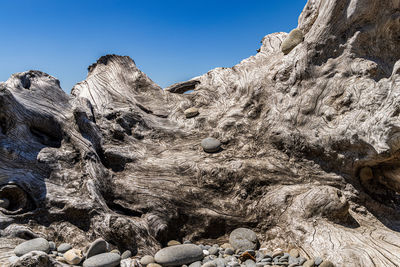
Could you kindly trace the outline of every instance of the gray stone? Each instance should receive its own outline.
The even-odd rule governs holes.
[[[86,259],[83,263],[83,267],[114,267],[119,265],[121,259],[120,255],[119,255],[115,253],[100,253],[102,254],[97,254]]]
[[[96,255],[108,252],[108,248],[107,243],[104,239],[100,238],[98,239],[96,239],[90,246],[86,254],[86,258],[88,259]]]
[[[210,245],[206,245],[204,246],[206,250],[210,249],[212,247]]]
[[[323,259],[319,257],[316,257],[314,260],[315,263],[314,264],[318,266],[323,262]]]
[[[304,37],[302,31],[299,29],[295,29],[291,31],[287,37],[282,43],[281,47],[281,51],[286,55],[287,54],[292,50],[299,44],[302,42]]]
[[[238,228],[231,232],[229,239],[229,242],[232,246],[234,249],[247,250],[253,250],[257,249],[258,244],[258,240],[256,235],[255,232],[249,229],[245,228]]]
[[[74,265],[78,264],[82,261],[83,257],[82,251],[79,249],[71,249],[64,253],[63,257],[67,263]]]
[[[14,252],[17,256],[21,256],[28,253],[32,251],[42,251],[46,253],[48,253],[50,249],[49,244],[49,243],[46,239],[42,238],[37,238],[23,242],[15,247]]]
[[[200,247],[193,244],[182,244],[164,248],[160,250],[156,253],[154,257],[156,262],[164,266],[168,266],[188,264],[198,261],[203,259],[203,252]]]
[[[58,252],[60,253],[64,253],[73,248],[72,247],[70,244],[66,243],[63,243],[59,245],[57,249]]]
[[[52,241],[49,242],[49,247],[50,251],[52,251],[56,250],[56,244]]]
[[[201,261],[197,261],[192,263],[187,267],[201,267],[202,266],[202,262]]]
[[[217,255],[219,251],[218,248],[213,246],[213,248],[212,246],[209,250],[208,248],[208,252],[211,254],[209,255]]]
[[[140,259],[140,263],[144,266],[146,266],[150,263],[154,263],[155,261],[154,257],[150,255],[146,255],[144,256]]]
[[[233,255],[234,254],[234,250],[230,248],[226,248],[228,249],[225,249],[224,253],[227,255]]]
[[[297,264],[298,263],[298,259],[292,256],[289,256],[288,260],[289,264]]]
[[[221,149],[221,142],[217,139],[211,137],[207,137],[201,141],[201,145],[204,151],[208,153],[212,153],[217,152]]]
[[[213,261],[216,265],[218,267],[225,267],[227,262],[222,258],[218,258]]]
[[[248,259],[244,262],[247,267],[256,267],[256,263],[252,260],[250,259]]]
[[[186,240],[182,243],[185,244],[192,244],[192,243],[190,240]]]
[[[204,267],[217,267],[216,263],[213,261],[209,261],[205,263],[201,266]]]
[[[127,250],[123,252],[121,256],[122,261],[124,259],[126,259],[132,257],[132,254],[130,250]],[[153,258],[153,262],[154,262],[154,258],[151,256]]]
[[[296,260],[298,260],[299,265],[303,265],[307,260],[307,259],[303,257],[300,257]]]
[[[197,108],[193,107],[189,108],[184,111],[184,113],[186,117],[187,118],[191,118],[197,116],[199,114],[199,110]]]

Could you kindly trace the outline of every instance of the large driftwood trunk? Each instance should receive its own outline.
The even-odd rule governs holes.
[[[137,250],[141,254],[154,252],[169,239],[226,239],[226,234],[236,227],[249,227],[257,231],[263,247],[280,248],[298,247],[308,256],[322,256],[341,266],[400,266],[400,160],[400,0],[309,0],[299,19],[299,28],[304,32],[304,41],[285,56],[279,48],[287,33],[274,33],[264,37],[259,53],[230,68],[219,68],[185,83],[177,84],[163,90],[138,69],[130,58],[112,55],[102,57],[90,67],[87,79],[77,84],[70,95],[64,94],[57,79],[37,70],[15,74],[0,86],[0,197],[11,201],[7,208],[0,208],[0,226],[2,230],[0,253],[2,265],[18,239],[40,235],[56,241],[66,241],[81,247],[100,236],[119,248]],[[223,142],[223,151],[212,154],[205,153],[200,146],[201,140],[209,135]],[[200,108],[200,115],[186,120],[182,111],[193,106]],[[194,89],[189,95],[181,93]]]

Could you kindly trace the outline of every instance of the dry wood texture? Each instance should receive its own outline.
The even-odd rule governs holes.
[[[163,90],[138,69],[130,58],[113,55],[104,56],[90,67],[87,79],[77,84],[70,95],[64,93],[57,79],[39,71],[30,71],[12,75],[8,81],[0,84],[0,183],[0,222],[2,238],[0,244],[0,263],[18,238],[38,236],[82,246],[101,236],[120,249],[138,250],[140,254],[154,252],[169,239],[227,239],[227,234],[237,226],[255,229],[264,247],[289,249],[298,246],[305,255],[326,257],[339,266],[400,266],[400,160],[400,0],[309,0],[300,17],[298,27],[305,38],[286,55],[280,49],[288,33],[275,33],[266,36],[258,53],[232,68],[217,68],[199,77]],[[200,145],[202,139],[210,136],[222,141],[222,150],[217,153],[205,153]],[[198,107],[199,115],[187,119],[183,111],[191,107]],[[189,94],[181,94],[188,90],[195,90]]]

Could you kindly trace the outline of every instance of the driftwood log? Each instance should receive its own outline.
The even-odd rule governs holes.
[[[272,249],[298,247],[304,255],[328,258],[338,266],[400,266],[400,0],[309,0],[300,16],[298,28],[305,38],[285,55],[280,48],[288,33],[276,33],[265,36],[258,53],[231,68],[217,68],[201,76],[163,90],[136,67],[129,57],[106,55],[89,67],[87,79],[74,86],[70,96],[62,90],[57,79],[40,71],[31,71],[14,74],[0,86],[0,264],[5,264],[14,247],[20,240],[40,236],[59,242],[64,241],[81,247],[101,236],[118,249],[130,249],[140,254],[153,253],[171,239],[180,239],[224,241],[235,227],[248,227],[257,232],[261,245]],[[217,153],[205,153],[199,144],[205,137],[214,137],[222,142],[222,150]],[[197,106],[200,115],[191,118],[185,118],[184,109]]]

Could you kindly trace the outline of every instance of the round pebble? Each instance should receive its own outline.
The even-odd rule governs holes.
[[[123,259],[127,259],[133,256],[132,255],[132,254],[130,250],[126,250],[126,251],[122,253],[121,257],[122,261]],[[152,263],[153,261],[154,263],[154,258],[151,256],[153,259]]]
[[[206,256],[210,255],[210,252],[207,250],[203,250],[203,254]]]
[[[100,238],[98,239],[96,239],[90,246],[86,254],[86,257],[87,259],[96,255],[108,252],[108,248],[107,243],[104,239]]]
[[[187,118],[191,118],[197,116],[199,114],[199,110],[197,108],[193,107],[189,108],[184,111],[184,113],[186,117]]]
[[[155,263],[154,257],[150,255],[146,255],[144,256],[140,259],[140,263],[144,266],[146,266],[151,263]]]
[[[216,263],[213,261],[209,261],[205,263],[201,266],[204,267],[217,267]]]
[[[180,265],[192,263],[196,261],[202,260],[204,256],[201,248],[196,245],[192,244],[182,244],[164,248],[157,252],[154,257],[156,262],[164,266]]]
[[[57,249],[58,252],[60,253],[64,253],[73,248],[72,247],[69,243],[63,243],[59,245]]]
[[[299,265],[303,265],[307,260],[303,257],[299,257],[298,260]]]
[[[219,251],[217,247],[214,246],[209,249],[208,250],[209,254],[212,255],[217,255]]]
[[[70,264],[74,265],[78,264],[82,261],[83,257],[82,251],[78,249],[70,249],[64,253],[63,257],[68,264]]]
[[[239,250],[237,249],[244,250],[254,250],[256,249],[258,244],[258,240],[256,235],[255,232],[249,229],[245,228],[238,228],[234,230],[230,234],[229,238],[229,242],[232,246],[234,249]]]
[[[52,241],[49,242],[49,247],[50,251],[52,251],[56,250],[56,244]]]
[[[249,259],[244,262],[247,267],[256,267],[256,264],[253,260]]]
[[[225,249],[229,248],[233,250],[234,250],[232,246],[228,243],[225,243],[221,245],[221,248]]]
[[[221,149],[221,142],[217,139],[211,137],[207,137],[209,138],[206,138],[201,141],[201,145],[204,151],[208,153],[212,153],[217,152]]]
[[[83,267],[114,267],[119,265],[120,264],[121,256],[115,253],[102,253],[90,257],[86,259],[83,263]]]
[[[36,238],[24,242],[20,244],[15,247],[14,252],[17,256],[21,256],[32,251],[42,251],[48,253],[50,249],[49,243],[46,239],[42,238]]]
[[[163,267],[159,264],[155,263],[151,263],[146,266],[147,267]]]
[[[231,248],[226,248],[224,252],[225,254],[229,255],[233,255],[234,254],[234,250]]]
[[[323,259],[319,257],[316,257],[314,260],[314,264],[318,266],[322,263]]]

